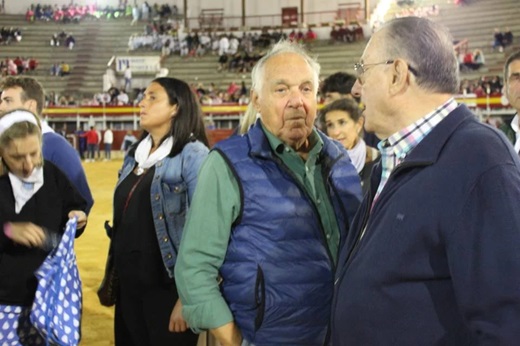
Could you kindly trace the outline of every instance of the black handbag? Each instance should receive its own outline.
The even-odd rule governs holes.
[[[110,242],[108,254],[106,263],[105,268],[105,273],[102,281],[97,291],[97,294],[101,305],[108,307],[115,305],[116,301],[117,293],[119,289],[119,279],[116,270],[114,261],[114,257],[112,245],[112,239]],[[105,229],[109,237],[112,238],[113,234],[113,229],[106,220],[105,223]]]

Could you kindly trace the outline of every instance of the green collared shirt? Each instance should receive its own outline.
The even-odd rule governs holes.
[[[217,328],[233,321],[233,317],[220,291],[217,280],[219,269],[224,261],[231,233],[232,224],[239,216],[241,204],[239,186],[234,175],[224,159],[218,152],[211,151],[201,168],[196,189],[187,218],[175,270],[175,279],[183,305],[183,316],[194,331]],[[333,261],[336,263],[340,236],[336,217],[327,190],[318,158],[324,144],[314,129],[310,139],[312,147],[305,162],[292,148],[287,146],[262,126],[272,149],[298,181],[316,208]]]

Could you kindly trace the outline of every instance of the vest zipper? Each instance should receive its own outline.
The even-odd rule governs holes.
[[[321,218],[319,213],[312,199],[293,172],[277,157],[273,157],[274,160],[278,162],[278,163],[284,170],[288,174],[292,177],[295,183],[298,187],[303,193],[306,197],[310,204],[315,214],[318,218],[318,222],[320,230],[322,237],[321,241],[325,248],[331,264],[333,279],[334,281],[334,275],[336,267],[326,239],[326,235],[323,227]]]

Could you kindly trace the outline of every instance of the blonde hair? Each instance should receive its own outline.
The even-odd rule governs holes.
[[[255,122],[257,118],[257,112],[255,108],[254,107],[252,102],[250,102],[247,107],[246,111],[242,119],[241,120],[239,128],[239,134],[244,134],[248,132],[250,128]]]

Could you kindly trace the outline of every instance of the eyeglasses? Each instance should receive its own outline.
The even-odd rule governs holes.
[[[376,63],[366,64],[359,62],[354,64],[354,69],[357,75],[358,82],[359,81],[362,85],[361,76],[368,70],[368,66],[369,67],[380,65],[386,65],[391,64],[395,62],[395,60],[387,60],[387,61]],[[418,76],[418,74],[417,70],[408,64],[407,63],[409,71],[413,74],[413,75]]]
[[[385,65],[394,63],[394,60],[387,60],[387,61],[376,63],[366,64],[359,62],[354,64],[354,69],[357,75],[358,79],[367,71],[369,66]]]

